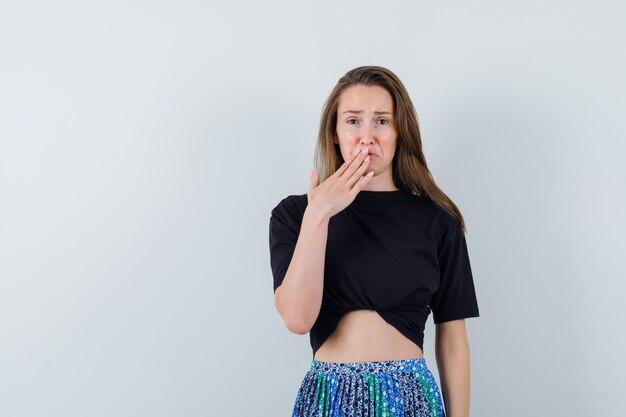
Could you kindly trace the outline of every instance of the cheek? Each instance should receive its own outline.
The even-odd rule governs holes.
[[[339,127],[336,131],[337,137],[340,142],[347,143],[352,142],[353,139],[355,135],[350,129],[340,128]]]
[[[343,124],[338,124],[335,131],[345,133],[349,131],[348,127]]]
[[[395,140],[395,135],[389,134],[387,135],[385,135],[384,139],[385,143],[387,146],[391,146],[394,144]]]

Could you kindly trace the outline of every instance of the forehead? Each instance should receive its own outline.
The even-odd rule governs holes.
[[[354,85],[344,90],[339,97],[338,110],[340,114],[344,111],[349,110],[370,112],[377,111],[388,111],[393,112],[393,98],[387,90],[379,86]]]

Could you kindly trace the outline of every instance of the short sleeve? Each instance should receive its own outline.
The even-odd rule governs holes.
[[[295,196],[288,196],[281,201],[271,212],[269,223],[269,239],[270,263],[273,276],[273,286],[274,292],[282,284],[293,255],[299,234],[302,218]]]
[[[479,316],[479,311],[473,278],[465,236],[458,220],[445,212],[440,240],[438,246],[438,260],[440,277],[438,290],[433,294],[430,304],[433,315],[433,320],[435,324],[453,320]]]

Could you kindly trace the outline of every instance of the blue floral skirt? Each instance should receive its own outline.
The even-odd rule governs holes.
[[[426,364],[425,358],[420,358],[366,362],[328,362],[313,360],[310,369],[305,375],[297,392],[292,417],[445,417],[441,394],[436,381]]]

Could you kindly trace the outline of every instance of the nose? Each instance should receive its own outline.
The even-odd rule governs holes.
[[[373,144],[374,141],[373,138],[372,128],[366,125],[362,128],[360,142],[360,144],[366,146]]]

